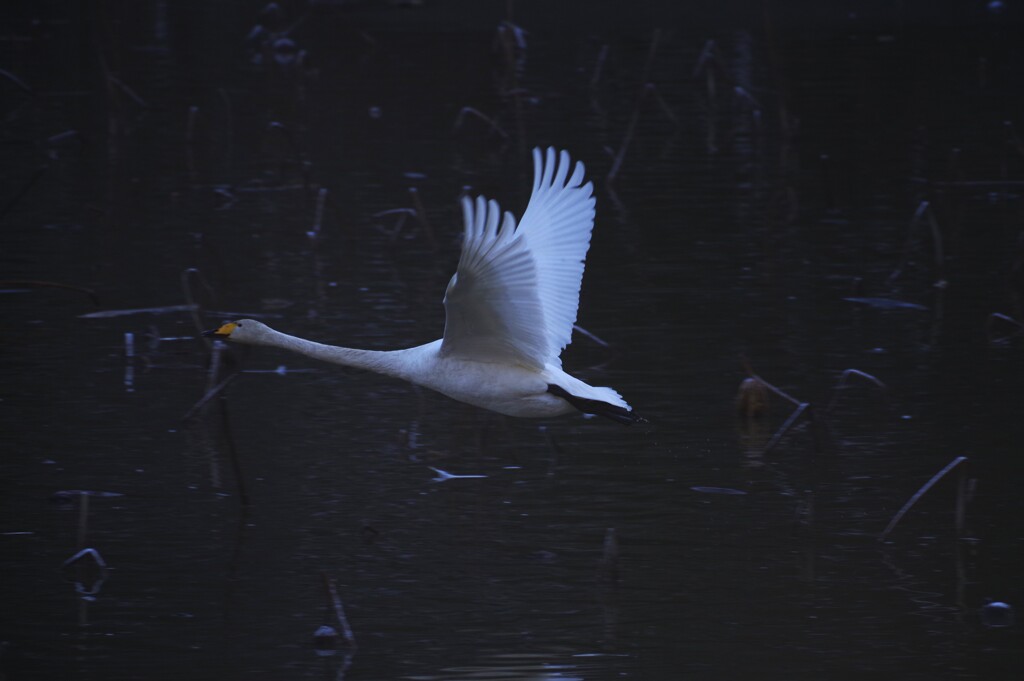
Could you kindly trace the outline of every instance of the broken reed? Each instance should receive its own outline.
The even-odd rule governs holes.
[[[454,130],[459,131],[462,127],[467,116],[472,116],[482,121],[488,125],[492,131],[498,134],[503,140],[507,140],[509,137],[508,133],[490,117],[484,114],[480,110],[467,106],[459,110],[454,123]]]
[[[879,541],[884,541],[902,519],[918,502],[921,498],[949,473],[970,460],[964,456],[958,456],[937,473],[916,491],[899,511],[895,514],[879,537]],[[957,537],[962,537],[965,524],[968,486],[966,477],[961,467],[955,500],[955,526]]]
[[[744,357],[740,359],[748,376],[741,383],[736,395],[736,407],[739,414],[748,418],[757,418],[767,413],[769,404],[769,395],[774,395],[792,404],[794,409],[765,445],[761,454],[768,454],[794,426],[804,417],[812,426],[816,450],[820,451],[821,447],[816,418],[816,411],[811,403],[800,400],[757,375]],[[832,391],[831,397],[823,413],[831,414],[835,406],[841,390],[845,388],[851,378],[858,378],[873,384],[881,390],[884,396],[887,391],[886,384],[870,374],[853,368],[843,371]]]
[[[349,648],[354,651],[357,647],[355,637],[346,615],[344,609],[337,587],[336,582],[333,578],[329,578],[326,572],[321,571],[321,575],[329,601],[331,607],[339,624],[343,636]]]

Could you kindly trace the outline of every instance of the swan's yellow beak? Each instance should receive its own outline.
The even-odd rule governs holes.
[[[232,332],[237,328],[238,324],[234,322],[230,322],[222,325],[218,328],[203,332],[203,337],[211,337],[221,339],[229,338]]]

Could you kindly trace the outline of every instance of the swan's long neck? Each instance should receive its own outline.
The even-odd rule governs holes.
[[[414,371],[419,353],[426,346],[394,351],[380,351],[333,346],[296,337],[269,328],[255,343],[287,350],[319,360],[401,378],[410,379],[410,370]]]

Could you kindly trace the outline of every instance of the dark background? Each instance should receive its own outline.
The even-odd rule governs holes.
[[[740,678],[1018,679],[1024,668],[1020,625],[1000,626],[989,600],[1021,605],[1024,264],[1021,4],[973,2],[425,2],[161,2],[5,3],[0,31],[0,299],[3,303],[0,423],[0,671],[6,678],[697,679]],[[566,368],[594,384],[615,386],[650,423],[634,429],[577,417],[540,422],[500,418],[404,384],[262,349],[209,350],[197,331],[244,314],[308,339],[383,350],[431,341],[443,331],[442,293],[459,255],[460,195],[483,193],[520,216],[529,194],[532,146],[564,147],[586,164],[598,203],[581,300],[579,324],[610,346],[577,335],[563,357]],[[751,370],[811,409],[789,426],[796,405],[774,394],[763,417],[738,416],[734,397]],[[323,579],[335,580],[359,649],[316,651],[312,632],[335,621]],[[887,524],[922,484],[959,457],[968,458],[935,484],[880,543]],[[94,548],[109,567],[100,571],[90,556],[62,567],[80,548]],[[213,386],[241,371],[214,399],[194,408]],[[433,468],[473,477],[440,481]]]

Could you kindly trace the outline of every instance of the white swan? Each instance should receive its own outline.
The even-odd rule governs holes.
[[[462,199],[465,227],[461,258],[445,294],[446,322],[443,338],[417,347],[392,351],[363,350],[327,345],[281,333],[260,322],[248,319],[226,323],[205,335],[241,343],[283,348],[317,359],[397,377],[437,391],[457,400],[516,417],[549,417],[577,411],[604,416],[625,424],[643,422],[613,388],[591,386],[561,370],[560,353],[569,343],[578,308],[580,287],[595,214],[591,182],[583,184],[584,166],[578,161],[572,169],[568,153],[549,148],[545,154],[534,148],[534,188],[519,226],[508,211],[502,216],[496,202],[477,197],[475,204],[467,198]]]

